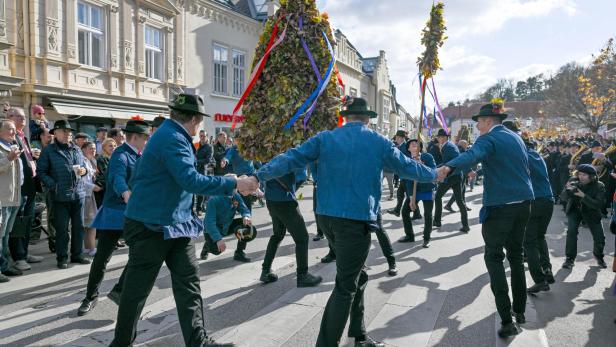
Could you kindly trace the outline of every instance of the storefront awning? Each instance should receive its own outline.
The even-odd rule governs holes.
[[[115,104],[101,102],[45,97],[44,104],[53,107],[56,112],[63,115],[70,116],[96,117],[108,119],[121,120],[128,120],[137,115],[142,116],[145,120],[152,121],[156,116],[168,113],[168,109],[164,107],[130,104]]]

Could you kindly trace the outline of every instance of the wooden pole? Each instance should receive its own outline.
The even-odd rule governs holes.
[[[422,138],[422,134],[423,120],[425,116],[424,112],[425,108],[425,95],[427,78],[424,77],[423,82],[421,88],[421,105],[419,121],[418,132],[418,146],[421,148]],[[413,186],[413,192],[411,200],[411,210],[414,211],[417,209],[417,201],[416,197],[417,189],[417,182],[415,179]],[[421,150],[420,151],[419,155],[421,154]]]

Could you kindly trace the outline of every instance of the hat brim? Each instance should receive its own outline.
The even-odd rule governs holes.
[[[68,128],[53,128],[49,130],[49,133],[53,135],[55,131],[56,130],[60,129],[61,130],[68,130],[73,131],[76,129]]]
[[[210,117],[211,119],[211,115],[206,113],[192,110],[187,110],[183,108],[177,107],[176,107],[173,105],[169,104],[168,107],[171,109],[175,110],[180,111],[191,114],[201,115],[205,117]]]
[[[375,118],[379,115],[376,112],[367,110],[368,111],[360,111],[346,110],[342,110],[344,111],[340,111],[340,115],[345,117],[351,115],[365,115],[370,117],[368,118]]]
[[[472,120],[476,122],[477,122],[480,117],[496,117],[501,119],[501,121],[507,118],[508,116],[508,114],[502,113],[493,113],[491,114],[484,114],[476,115],[472,116]]]

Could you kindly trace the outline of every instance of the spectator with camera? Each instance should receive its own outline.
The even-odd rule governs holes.
[[[565,211],[568,219],[568,224],[566,244],[566,260],[562,268],[570,269],[574,266],[574,262],[577,255],[577,239],[579,226],[583,220],[590,230],[593,238],[593,254],[596,259],[598,265],[602,268],[606,268],[607,266],[604,260],[604,255],[605,237],[601,221],[602,217],[601,212],[604,204],[605,188],[603,183],[598,181],[596,169],[591,164],[583,164],[578,166],[576,176],[568,181],[561,195],[561,201],[566,201]]]

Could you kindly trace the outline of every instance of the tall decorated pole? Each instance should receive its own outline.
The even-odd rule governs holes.
[[[422,32],[421,42],[425,47],[424,51],[417,61],[419,69],[420,93],[421,104],[420,108],[418,132],[418,141],[423,142],[422,135],[423,125],[426,114],[425,99],[428,86],[427,81],[433,77],[440,68],[440,63],[438,55],[438,51],[446,39],[445,32],[446,28],[443,15],[444,5],[441,1],[432,5],[429,19],[425,27]],[[417,183],[415,180],[413,188],[413,195],[411,201],[411,209],[414,211],[417,207],[416,197],[417,187]],[[437,104],[436,90],[433,95]]]
[[[234,119],[241,106],[245,119],[238,135],[238,148],[242,157],[253,160],[268,161],[276,155],[299,144],[319,131],[336,128],[338,121],[336,111],[340,104],[340,95],[335,84],[341,82],[336,73],[333,45],[334,41],[326,12],[320,15],[315,0],[281,0],[279,10],[267,21],[255,52],[252,74],[243,95],[233,111]]]

